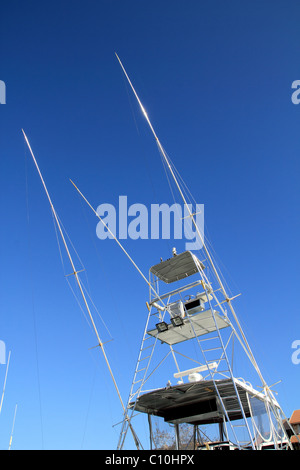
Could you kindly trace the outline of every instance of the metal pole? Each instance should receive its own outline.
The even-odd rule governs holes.
[[[60,234],[65,248],[71,265],[72,269],[82,297],[91,322],[98,341],[98,344],[101,349],[107,366],[119,399],[124,412],[126,411],[121,395],[109,362],[105,351],[103,342],[102,342],[93,318],[78,275],[78,271],[76,269],[63,233],[58,217],[49,194],[45,183],[38,165],[34,155],[27,137],[23,129],[22,130],[23,134],[40,177],[49,202]],[[135,434],[130,424],[130,427],[137,447],[139,450],[139,443]]]
[[[138,96],[121,61],[117,54],[115,53],[116,56],[124,73],[135,96],[137,100],[155,139],[159,149],[167,165],[184,203],[187,209],[189,215],[196,230],[198,236],[202,244],[209,261],[226,300],[239,329],[250,355],[252,363],[259,376],[264,387],[267,387],[266,383],[257,364],[249,344],[246,338],[238,319],[230,299],[227,294],[218,272],[214,264],[206,245],[202,235],[197,225],[193,215],[188,205],[180,186],[171,166],[168,158],[161,144],[151,123],[147,113]],[[270,396],[268,388],[266,388],[267,392],[267,396],[272,400],[271,394]]]
[[[10,361],[11,351],[9,351],[8,360],[6,370],[4,382],[2,394],[1,398],[0,407],[0,414],[1,414],[3,403],[6,386],[6,384],[7,378],[9,365]]]
[[[180,437],[179,428],[179,424],[175,424],[175,442],[176,450],[180,450]]]

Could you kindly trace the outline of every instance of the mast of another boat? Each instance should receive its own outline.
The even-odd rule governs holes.
[[[88,303],[85,295],[83,289],[80,279],[71,255],[66,241],[55,209],[48,191],[44,180],[35,157],[31,147],[28,139],[23,129],[22,130],[25,140],[30,152],[39,175],[43,186],[50,204],[51,208],[53,214],[61,237],[69,260],[72,268],[72,273],[75,277],[77,283],[84,303],[92,325],[94,331],[97,338],[98,344],[102,352],[103,356],[111,377],[120,402],[124,413],[127,411],[125,407],[115,378],[107,356],[105,351],[104,344],[101,339],[97,328],[95,323]],[[135,432],[132,427],[130,422],[130,427],[137,449],[141,448],[140,447],[140,443]]]
[[[14,428],[15,424],[17,409],[17,405],[16,403],[15,408],[14,414],[12,427],[11,434],[9,443],[9,447],[8,450],[11,450],[11,448],[13,437]]]
[[[1,399],[0,406],[0,414],[1,414],[4,398],[6,386],[8,372],[10,360],[11,352],[10,350],[9,353],[7,363],[5,376],[3,388]]]

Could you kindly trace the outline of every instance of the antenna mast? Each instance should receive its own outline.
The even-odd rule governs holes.
[[[23,129],[22,130],[23,134],[28,147],[38,172],[41,180],[49,202],[61,237],[70,262],[72,269],[72,273],[75,277],[77,283],[82,297],[91,322],[95,333],[97,338],[98,344],[102,352],[111,377],[119,399],[124,413],[126,410],[122,398],[113,373],[107,356],[104,348],[104,344],[101,339],[93,318],[90,308],[83,290],[83,288],[72,258],[66,241],[63,232],[56,212],[42,175],[34,155],[27,137]],[[139,441],[131,425],[130,427],[137,449],[139,449],[140,445]]]
[[[270,394],[269,389],[263,377],[252,352],[238,319],[230,298],[228,295],[206,245],[203,236],[200,231],[194,218],[194,216],[187,202],[179,183],[175,175],[165,151],[157,136],[146,111],[140,100],[134,87],[117,53],[115,53],[121,67],[136,98],[147,122],[155,139],[159,149],[168,167],[174,181],[177,187],[181,197],[188,212],[188,216],[191,220],[194,226],[201,243],[211,265],[213,271],[219,284],[225,299],[230,309],[239,329],[249,353],[251,361],[257,372],[261,380],[267,394]]]

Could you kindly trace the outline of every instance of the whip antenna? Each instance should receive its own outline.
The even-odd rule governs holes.
[[[80,291],[82,297],[91,322],[95,333],[97,338],[98,344],[102,352],[111,377],[119,399],[124,413],[126,410],[122,398],[113,373],[108,359],[104,347],[104,345],[101,339],[94,321],[90,308],[83,290],[83,288],[72,258],[66,241],[56,212],[42,175],[34,155],[27,137],[23,129],[22,130],[23,134],[28,147],[38,172],[41,180],[49,202],[61,237],[70,262],[72,269],[74,275]],[[135,433],[131,426],[131,429],[135,443],[139,450],[139,442]]]

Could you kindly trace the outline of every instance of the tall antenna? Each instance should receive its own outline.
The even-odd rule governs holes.
[[[104,344],[101,339],[93,318],[90,308],[85,295],[83,289],[80,279],[72,258],[66,241],[63,232],[56,212],[51,199],[44,180],[29,142],[27,137],[23,129],[22,130],[25,140],[30,152],[36,167],[41,180],[49,202],[61,237],[71,265],[72,269],[72,273],[75,277],[77,283],[82,297],[92,325],[94,331],[97,338],[98,344],[102,352],[111,377],[119,399],[124,412],[126,411],[120,392],[118,387],[112,370],[107,356],[104,348]],[[137,449],[139,449],[140,445],[139,441],[131,425],[130,427]]]
[[[231,301],[232,300],[227,293],[223,283],[217,270],[207,247],[204,239],[195,220],[194,216],[188,204],[168,158],[164,149],[152,125],[148,115],[127,73],[117,53],[115,53],[121,67],[136,98],[146,120],[157,143],[159,149],[167,165],[173,179],[177,187],[181,197],[189,215],[188,216],[191,220],[194,226],[214,273],[222,291],[225,299],[231,311],[251,357],[251,360],[258,374],[267,393],[270,393],[266,383],[257,364],[248,342],[245,336]]]

